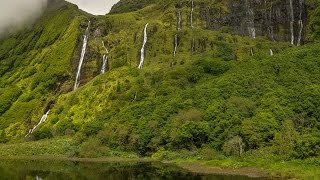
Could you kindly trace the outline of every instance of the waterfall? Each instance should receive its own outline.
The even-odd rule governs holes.
[[[269,15],[269,25],[270,23],[269,28],[270,39],[273,41],[275,41],[274,34],[274,29],[272,23],[273,23],[272,16],[273,3],[271,1],[271,5]]]
[[[255,23],[254,24],[255,17],[253,9],[251,8],[248,2],[248,0],[246,0],[247,11],[248,21],[248,26],[249,36],[253,38],[256,38],[256,34]]]
[[[270,52],[270,56],[273,56],[274,54],[273,50],[271,49],[268,51]]]
[[[293,1],[291,0],[289,0],[290,6],[290,14],[291,18],[290,23],[290,27],[291,39],[291,43],[293,46],[294,42],[294,38],[295,40],[294,35],[294,14],[293,5]]]
[[[108,59],[108,56],[107,55],[103,55],[103,60],[102,58],[103,63],[101,69],[100,73],[101,71],[101,74],[104,74],[106,70],[107,63]]]
[[[174,37],[174,54],[173,52],[175,58],[177,50],[178,42],[178,37],[177,33]]]
[[[134,97],[132,101],[133,103],[137,98],[137,90],[134,95]]]
[[[89,34],[89,30],[91,22],[89,20],[88,25],[88,26],[85,32],[84,38],[83,39],[83,43],[81,55],[79,62],[78,68],[75,81],[74,90],[75,90],[79,87],[80,83],[79,81],[80,79],[81,73],[81,69],[83,62],[85,56],[86,50]]]
[[[298,21],[299,27],[299,34],[297,42],[297,46],[300,46],[301,44],[301,40],[303,28],[304,27],[303,22],[304,21],[300,20]]]
[[[108,55],[109,52],[108,50],[105,46],[104,41],[102,41],[102,42],[103,47]]]
[[[299,33],[297,42],[297,46],[300,46],[301,44],[301,40],[304,26],[303,21],[302,15],[303,13],[304,0],[299,0],[300,10],[298,25],[299,25]]]
[[[145,46],[147,42],[147,31],[148,23],[147,23],[144,28],[144,37],[143,44],[141,50],[141,55],[140,62],[138,68],[138,69],[142,69],[144,63],[145,53]]]
[[[50,110],[50,108],[41,118],[37,125],[36,125],[31,129],[30,129],[28,133],[25,137],[26,137],[33,133],[39,125],[45,122],[48,117]]]
[[[181,22],[182,20],[181,15],[181,11],[179,10],[177,14],[177,20],[178,18],[177,26],[177,30],[179,30],[179,32],[182,28]]]
[[[250,50],[251,57],[252,56],[254,56],[254,52],[252,47]]]
[[[194,28],[193,23],[193,19],[194,5],[194,1],[192,0],[191,3],[191,9],[190,20],[190,24],[191,28]]]
[[[104,55],[103,56],[103,62],[101,70],[101,74],[104,74],[106,70],[108,59],[108,55],[109,51],[108,50],[105,46],[104,41],[102,41],[103,48],[106,50],[106,54]]]

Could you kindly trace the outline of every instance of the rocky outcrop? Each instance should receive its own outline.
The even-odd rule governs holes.
[[[270,40],[279,41],[286,41],[296,45],[304,44],[306,29],[305,29],[308,19],[308,13],[306,3],[304,0],[238,0],[240,1],[230,0],[225,3],[227,7],[223,8],[216,6],[211,6],[206,2],[197,2],[197,6],[200,6],[200,15],[203,26],[208,29],[214,30],[218,30],[225,26],[237,34],[250,36],[254,38],[257,36],[267,36]]]

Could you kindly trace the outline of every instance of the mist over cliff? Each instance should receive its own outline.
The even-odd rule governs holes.
[[[29,1],[21,0],[5,0],[1,2],[0,11],[0,35],[6,34],[16,30],[36,20],[46,7],[47,5],[47,0],[27,0]]]

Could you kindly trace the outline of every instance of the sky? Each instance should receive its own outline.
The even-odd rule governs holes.
[[[104,15],[109,12],[112,6],[120,0],[66,0],[72,3],[77,4],[79,8],[85,11],[95,15]]]

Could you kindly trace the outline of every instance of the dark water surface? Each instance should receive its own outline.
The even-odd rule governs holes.
[[[0,160],[0,180],[30,180],[34,179],[71,180],[128,180],[126,179],[135,180],[159,180],[163,179],[182,180],[244,180],[259,179],[257,178],[251,178],[243,176],[221,175],[208,175],[192,173],[178,167],[172,165],[164,164],[157,162],[85,162],[46,160]]]

